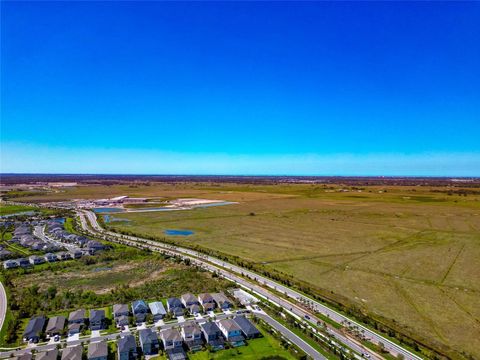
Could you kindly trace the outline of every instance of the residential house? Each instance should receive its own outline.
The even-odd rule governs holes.
[[[233,303],[226,297],[224,293],[214,293],[212,294],[211,294],[218,308],[223,309],[221,310],[226,310],[230,309],[233,305]]]
[[[38,360],[57,360],[58,356],[58,349],[51,349],[53,350],[49,350],[42,352],[38,352],[36,355],[35,359]]]
[[[203,333],[203,335],[207,343],[208,344],[215,350],[219,350],[224,348],[224,340],[222,335],[222,331],[219,328],[215,322],[207,322],[200,325]]]
[[[132,360],[137,359],[137,347],[136,343],[135,336],[131,335],[127,335],[125,336],[120,338],[117,343],[117,348],[118,360]]]
[[[46,331],[45,331],[48,337],[53,337],[53,336],[62,334],[64,330],[66,320],[64,316],[57,316],[50,318],[47,324]]]
[[[21,258],[16,260],[19,266],[24,268],[28,267],[32,266],[31,265],[28,259],[24,258]]]
[[[163,319],[166,314],[166,311],[164,306],[162,302],[152,302],[148,304],[148,305],[153,316],[153,318],[155,322],[159,320]]]
[[[108,346],[106,342],[102,341],[100,342],[90,343],[88,347],[88,349],[87,356],[88,360],[107,360],[108,356]]]
[[[78,323],[73,323],[68,325],[68,333],[67,331],[68,336],[73,336],[71,335],[79,334],[82,330],[82,326],[83,328],[84,324]]]
[[[141,323],[146,321],[146,316],[148,312],[149,309],[147,305],[144,300],[137,300],[132,303],[132,311],[134,316],[137,323]]]
[[[215,307],[215,303],[213,297],[208,293],[203,293],[198,295],[198,299],[203,308],[205,312],[212,311],[213,311]]]
[[[186,359],[186,355],[183,349],[182,345],[183,341],[182,342],[182,337],[178,330],[174,329],[167,329],[160,332],[160,334],[167,356],[169,360],[182,360]]]
[[[7,250],[0,246],[0,260],[6,259],[12,256],[13,253],[11,251]]]
[[[105,325],[105,312],[103,309],[97,310],[93,309],[95,310],[90,310],[89,323],[91,331],[92,330],[100,330],[104,329]]]
[[[167,299],[167,308],[170,313],[174,316],[176,317],[181,316],[184,314],[184,309],[183,304],[180,299],[173,297]]]
[[[58,260],[57,256],[55,254],[51,253],[47,253],[46,255],[45,253],[45,257],[44,255],[46,261],[49,262],[54,262]]]
[[[77,323],[78,324],[85,324],[86,320],[86,310],[82,309],[77,310],[72,312],[70,312],[68,320],[69,324]]]
[[[60,252],[56,254],[57,258],[57,259],[62,261],[71,259],[70,254],[67,252]]]
[[[29,257],[29,261],[31,265],[36,265],[41,264],[45,262],[45,259],[46,258],[35,255],[33,255]]]
[[[74,259],[78,259],[82,257],[83,255],[82,251],[80,250],[71,250],[69,253],[71,258]]]
[[[201,349],[203,344],[202,337],[202,331],[197,323],[191,323],[182,327],[181,332],[183,338],[189,350],[193,351],[197,351]]]
[[[188,306],[188,310],[191,315],[196,315],[201,313],[201,309],[200,305],[196,304],[195,304]]]
[[[3,263],[4,267],[4,269],[8,269],[17,268],[19,265],[17,261],[15,260],[8,260]]]
[[[113,305],[113,315],[116,325],[119,327],[127,326],[129,323],[129,318],[128,320],[129,312],[129,308],[127,304],[117,304]]]
[[[31,319],[27,325],[23,334],[23,340],[26,342],[32,342],[36,343],[40,340],[46,320],[44,316],[39,316]]]
[[[253,338],[257,337],[261,335],[260,331],[254,326],[250,320],[243,316],[237,316],[233,319],[241,329],[242,332],[247,339]]]
[[[186,308],[190,307],[192,305],[199,305],[199,301],[198,300],[194,295],[190,293],[186,293],[181,296],[181,301]]]
[[[179,331],[175,329],[171,328],[170,329],[166,329],[160,332],[160,336],[162,340],[164,349],[168,350],[176,348],[182,348],[183,342],[182,337]]]
[[[147,329],[143,329],[139,330],[139,336],[140,346],[144,355],[154,355],[158,353],[160,347],[158,338],[156,332],[152,331],[152,329],[148,328]]]
[[[83,349],[83,345],[74,345],[76,346],[67,347],[62,350],[62,353],[61,360],[82,360]]]
[[[241,330],[240,326],[235,322],[231,319],[225,319],[218,321],[218,326],[229,343],[233,346],[239,346],[244,345],[244,337]]]

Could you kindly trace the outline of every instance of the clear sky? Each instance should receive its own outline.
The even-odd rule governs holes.
[[[1,2],[1,172],[200,174],[402,175],[480,176],[480,2],[257,2],[180,3],[176,2]]]

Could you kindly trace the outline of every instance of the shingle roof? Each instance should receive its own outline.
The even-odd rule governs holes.
[[[46,330],[46,332],[59,331],[63,330],[63,329],[65,325],[65,320],[66,320],[64,316],[57,316],[49,319]]]
[[[182,339],[181,335],[178,330],[174,329],[166,329],[160,333],[163,340],[180,341],[182,341]]]
[[[90,315],[89,320],[90,322],[94,322],[103,321],[105,318],[105,312],[103,309],[97,310],[93,309],[95,310],[90,310]]]
[[[219,325],[220,323],[222,327],[229,332],[229,331],[233,331],[237,330],[241,331],[241,329],[239,325],[237,323],[230,319],[224,319],[219,321]]]
[[[116,304],[114,305],[113,306],[113,313],[124,313],[129,312],[129,306],[126,304]]]
[[[42,331],[45,324],[45,317],[41,316],[37,317],[35,317],[30,320],[26,328],[25,327],[24,336],[25,338],[29,338],[37,336],[39,336]]]
[[[84,309],[80,309],[72,312],[70,312],[68,320],[71,321],[82,320],[86,318],[86,312]]]
[[[219,333],[220,331],[220,330],[215,322],[208,322],[201,324],[201,326],[205,333],[209,335],[214,335]]]
[[[54,349],[43,352],[38,352],[35,358],[37,360],[57,360],[58,355],[58,351],[57,349]]]
[[[132,335],[126,335],[118,340],[117,345],[119,353],[128,352],[136,349],[136,344],[135,337]]]
[[[193,302],[198,302],[197,298],[192,294],[190,293],[186,293],[181,296],[181,300],[186,303]]]
[[[108,356],[108,348],[107,343],[102,341],[103,342],[90,343],[88,347],[88,357],[91,358],[100,357],[104,357]]]
[[[62,352],[62,356],[61,359],[64,360],[82,360],[83,347],[80,345],[75,345],[75,346],[64,348]]]
[[[251,322],[251,321],[243,316],[238,316],[233,319],[240,327],[243,333],[247,336],[255,336],[261,333],[259,331]]]
[[[158,342],[158,338],[155,332],[153,331],[149,328],[145,329],[143,329],[139,330],[139,336],[140,342],[142,345],[146,343],[153,343]]]

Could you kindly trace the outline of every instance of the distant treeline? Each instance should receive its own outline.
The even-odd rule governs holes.
[[[208,183],[228,183],[251,184],[261,184],[268,185],[296,183],[313,184],[317,183],[332,184],[342,184],[354,186],[373,186],[377,185],[404,186],[443,186],[447,185],[461,187],[476,187],[480,185],[480,178],[425,177],[384,177],[380,176],[362,177],[322,176],[238,176],[200,175],[196,176],[192,175],[116,175],[88,174],[0,174],[0,184],[4,185],[25,184],[46,184],[50,182],[75,182],[83,184],[92,184],[109,185],[135,183],[139,185],[148,185],[151,183],[183,183],[187,182]]]

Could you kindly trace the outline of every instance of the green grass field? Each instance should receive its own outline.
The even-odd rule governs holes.
[[[30,206],[14,205],[8,205],[1,203],[0,204],[0,216],[7,215],[9,215],[19,213],[36,210],[36,208]]]
[[[354,189],[339,185],[280,185],[164,184],[148,186],[102,186],[80,187],[35,200],[125,195],[168,198],[179,197],[194,197],[235,201],[239,204],[186,211],[115,214],[115,218],[123,218],[131,221],[108,223],[113,228],[162,237],[165,229],[192,229],[196,234],[186,237],[168,237],[182,244],[206,248],[241,257],[267,269],[282,272],[310,286],[316,292],[344,304],[355,305],[372,316],[455,358],[480,357],[480,193],[478,188],[464,197],[449,188],[409,187],[366,187]]]
[[[295,358],[292,354],[281,346],[279,341],[271,335],[264,331],[263,330],[264,337],[256,339],[248,340],[246,346],[230,349],[223,350],[215,352],[203,351],[188,355],[190,360],[208,360],[212,359],[221,360],[233,359],[244,360],[257,360],[274,355],[275,355],[286,360],[294,360]]]

